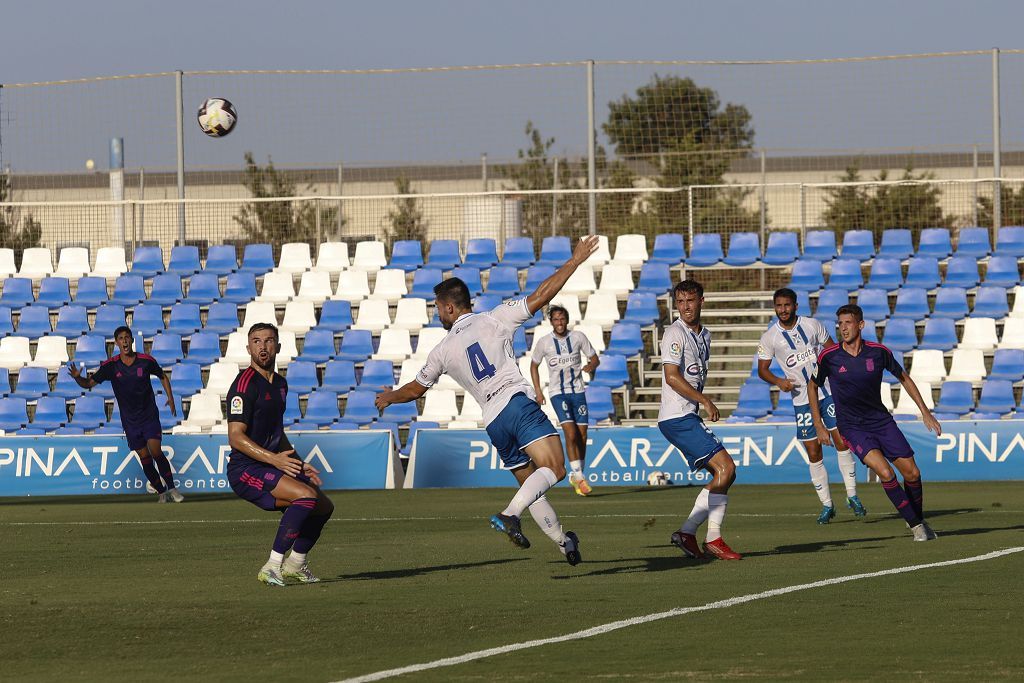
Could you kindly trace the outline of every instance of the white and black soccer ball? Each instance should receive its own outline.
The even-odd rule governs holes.
[[[222,137],[228,135],[234,128],[237,122],[237,114],[231,102],[223,98],[207,98],[199,108],[197,114],[197,121],[202,131],[210,137]]]
[[[672,485],[672,479],[668,472],[661,471],[654,471],[649,474],[647,480],[648,486],[668,486]]]

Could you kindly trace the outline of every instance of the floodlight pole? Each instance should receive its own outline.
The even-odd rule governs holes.
[[[993,199],[993,209],[992,244],[994,245],[1002,222],[1001,209],[1001,158],[1001,131],[1000,106],[999,48],[992,48],[992,105],[993,127],[993,173],[995,177]]]
[[[183,71],[175,71],[176,122],[177,158],[177,189],[179,202],[178,207],[178,246],[185,246],[186,225],[184,200],[185,194],[184,147],[184,135],[183,128],[184,124],[183,109]]]
[[[588,60],[586,72],[587,88],[587,106],[588,122],[587,126],[588,180],[589,191],[588,195],[589,235],[596,235],[597,220],[596,211],[596,152],[595,113],[594,100],[595,96],[594,81],[594,60]]]

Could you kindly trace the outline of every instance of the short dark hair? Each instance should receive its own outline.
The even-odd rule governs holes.
[[[792,303],[796,304],[798,301],[797,295],[795,291],[789,288],[783,287],[775,291],[772,298],[773,304],[776,299],[781,298],[788,298]]]
[[[461,309],[471,309],[472,305],[470,292],[468,287],[463,280],[457,277],[452,277],[437,284],[433,289],[437,301],[449,303]]]
[[[846,314],[852,315],[858,322],[864,320],[862,308],[855,304],[846,304],[838,308],[836,312],[836,317]]]
[[[277,326],[271,323],[260,322],[252,325],[249,329],[247,334],[247,338],[256,332],[264,330],[272,330],[274,334],[275,339],[279,339],[279,334]]]
[[[682,280],[675,285],[672,291],[672,295],[673,301],[677,298],[680,293],[693,293],[700,297],[704,297],[704,289],[700,282],[690,279]]]
[[[549,306],[548,313],[549,320],[553,318],[556,313],[560,313],[565,315],[567,322],[569,319],[569,315],[568,310],[564,307],[556,304]]]
[[[127,325],[123,325],[116,328],[113,334],[115,341],[119,335],[124,332],[127,332],[130,337],[134,338],[131,329]]]

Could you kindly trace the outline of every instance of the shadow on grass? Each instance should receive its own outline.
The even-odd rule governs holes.
[[[401,569],[361,572],[354,574],[343,574],[331,579],[322,579],[321,583],[342,581],[395,579],[415,577],[427,574],[462,569],[467,569],[526,561],[527,557],[488,560],[477,562],[407,568]]]
[[[52,506],[119,503],[117,504],[138,504],[151,505],[156,504],[157,494],[141,493],[139,494],[110,494],[67,496],[53,496],[43,497],[35,496],[0,498],[0,507],[11,506],[36,506],[41,507]],[[191,493],[184,491],[186,501],[207,502],[222,500],[239,500],[233,492],[221,493]]]
[[[925,518],[930,521],[934,518],[955,515],[968,514],[982,512],[982,508],[973,507],[975,508],[959,508],[932,510],[925,508]],[[881,522],[889,522],[903,518],[891,508],[880,512],[873,516],[869,513],[868,519],[861,520],[864,524],[871,524]]]
[[[675,491],[691,489],[703,485],[693,484],[686,484],[684,485],[678,485],[659,487],[653,486],[632,488],[620,490],[612,491],[597,489],[592,493],[587,496],[587,498],[598,498],[610,496],[614,496],[634,494],[650,494],[648,493]]]

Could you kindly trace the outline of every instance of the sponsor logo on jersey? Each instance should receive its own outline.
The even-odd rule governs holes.
[[[792,353],[785,359],[785,366],[792,369],[809,361],[815,360],[816,356],[813,348],[809,348],[796,353]]]
[[[230,414],[235,415],[239,415],[243,414],[243,400],[241,396],[236,396],[231,399],[230,405]]]
[[[576,352],[565,356],[553,356],[548,358],[548,365],[553,368],[561,366],[575,365],[580,363],[580,353]]]

